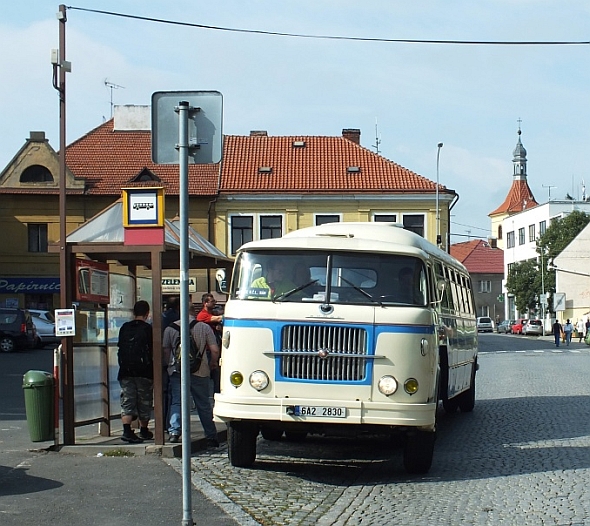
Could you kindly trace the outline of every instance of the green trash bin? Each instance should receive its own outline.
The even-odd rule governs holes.
[[[23,385],[26,415],[31,441],[36,442],[54,440],[55,433],[54,424],[54,380],[52,374],[44,371],[31,370],[27,372],[23,377]]]

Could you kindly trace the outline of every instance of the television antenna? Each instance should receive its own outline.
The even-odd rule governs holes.
[[[377,118],[375,121],[375,134],[376,136],[375,141],[375,145],[373,145],[377,154],[379,155],[380,153],[379,145],[381,144],[381,140],[378,133],[378,129]]]
[[[111,119],[113,116],[113,110],[114,106],[113,99],[113,90],[116,89],[125,89],[125,87],[108,81],[108,79],[104,79],[104,84],[109,90],[110,88],[110,109],[111,111],[110,115]]]
[[[542,185],[543,188],[548,188],[548,201],[552,200],[551,199],[551,188],[556,188],[556,186],[552,185]]]

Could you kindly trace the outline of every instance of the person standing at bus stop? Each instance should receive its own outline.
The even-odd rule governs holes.
[[[211,327],[214,333],[219,348],[221,351],[221,338],[223,317],[224,316],[215,312],[216,301],[212,293],[204,293],[202,296],[202,308],[197,315],[197,321],[205,323]],[[213,393],[220,393],[220,368],[211,369],[211,378],[213,382]]]
[[[556,319],[552,327],[553,333],[555,339],[555,343],[556,347],[560,347],[560,341],[563,331],[562,325],[561,325],[557,319]]]

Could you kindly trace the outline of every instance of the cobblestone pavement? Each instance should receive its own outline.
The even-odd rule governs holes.
[[[590,354],[587,349],[556,352],[546,349],[542,352],[482,353],[477,381],[477,401],[474,413],[449,415],[439,412],[438,435],[432,469],[427,476],[409,477],[403,470],[401,448],[383,438],[363,438],[348,440],[311,436],[301,443],[283,441],[271,442],[259,438],[257,461],[252,469],[234,468],[228,463],[226,448],[192,457],[193,480],[199,489],[233,515],[240,524],[291,525],[410,525],[414,526],[497,525],[531,526],[546,525],[590,525],[590,373]]]

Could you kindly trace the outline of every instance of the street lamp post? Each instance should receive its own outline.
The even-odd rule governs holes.
[[[439,196],[439,167],[440,153],[443,143],[439,142],[437,146],[436,172],[436,205],[436,240],[437,246],[441,246],[440,221]]]

